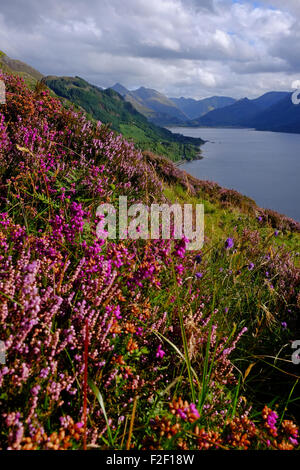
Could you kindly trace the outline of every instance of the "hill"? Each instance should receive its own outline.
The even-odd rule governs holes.
[[[199,153],[199,146],[204,143],[202,139],[195,139],[172,133],[166,129],[159,127],[152,123],[148,122],[147,118],[139,112],[117,92],[110,88],[106,90],[102,90],[79,77],[65,77],[47,76],[42,81],[59,96],[66,98],[88,112],[91,117],[104,123],[110,124],[115,131],[120,132],[126,137],[132,139],[142,149],[147,149],[175,160],[195,158]]]
[[[35,83],[43,78],[43,75],[38,71],[24,62],[18,60],[12,59],[5,54],[4,52],[0,51],[0,68],[5,72],[11,73],[15,73],[22,77],[30,84]]]

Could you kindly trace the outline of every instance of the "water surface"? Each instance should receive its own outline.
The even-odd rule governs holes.
[[[254,199],[260,207],[272,209],[300,221],[299,189],[300,185],[300,134],[277,133],[257,131],[250,129],[239,129],[185,128],[179,127],[169,129],[173,132],[180,133],[187,136],[200,137],[209,142],[202,146],[203,159],[183,164],[182,168],[192,175],[198,178],[214,181],[227,188],[234,189]]]

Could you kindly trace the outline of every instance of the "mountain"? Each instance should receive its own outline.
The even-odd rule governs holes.
[[[102,90],[98,87],[91,84],[79,77],[66,77],[48,76],[43,79],[44,83],[59,96],[65,98],[85,110],[91,117],[104,123],[110,124],[113,130],[120,132],[127,138],[133,139],[136,144],[142,149],[146,149],[167,156],[171,159],[176,160],[183,158],[190,159],[195,157],[199,152],[199,146],[203,144],[203,140],[183,136],[179,134],[173,134],[169,130],[157,126],[153,123],[149,122],[146,117],[135,109],[131,103],[126,100],[117,92],[110,88]]]
[[[128,89],[127,89],[122,85],[120,83],[116,83],[113,87],[110,87],[117,92],[122,96],[124,97],[126,94],[130,93]]]
[[[265,130],[281,132],[300,133],[300,105],[296,105],[292,103],[291,97],[291,93],[288,93],[284,98],[267,109],[262,112],[254,118],[250,125],[258,130]]]
[[[132,93],[136,99],[155,112],[159,117],[160,115],[162,120],[164,116],[169,116],[177,119],[180,121],[186,121],[187,117],[171,100],[161,93],[153,89],[145,88],[146,87],[141,87]]]
[[[158,125],[179,125],[188,120],[188,116],[177,107],[171,100],[161,93],[153,89],[143,87],[130,91],[126,89],[123,85],[116,83],[112,88],[124,97],[125,100],[131,103],[134,108],[148,118],[152,122]]]
[[[118,93],[128,102],[139,112],[149,119],[150,118],[155,116],[155,112],[149,108],[144,105],[141,101],[136,99],[133,93],[127,89],[122,85],[120,83],[116,83],[115,85],[110,88],[112,89]]]
[[[290,95],[290,93],[288,92],[269,92],[251,101],[256,104],[260,107],[261,110],[265,110],[281,101],[283,99]]]
[[[287,98],[290,93],[282,92],[268,92],[260,97],[252,100],[245,98],[242,99],[229,106],[219,109],[214,110],[190,122],[190,125],[198,126],[219,127],[256,127],[256,119],[259,115],[278,103],[283,99]]]
[[[222,108],[233,104],[236,100],[230,97],[218,96],[213,96],[211,97],[200,100],[196,100],[191,98],[183,98],[185,97],[177,98],[169,98],[190,120],[198,118],[207,113],[215,109]]]
[[[227,107],[211,111],[205,115],[196,120],[193,120],[191,124],[200,126],[217,127],[240,127],[246,125],[247,120],[251,119],[261,111],[258,105],[251,102],[248,98],[244,98]]]
[[[4,53],[5,52],[0,51],[0,68],[3,72],[10,73],[14,74],[15,73],[24,78],[28,83],[36,82],[42,79],[43,75],[38,71],[24,62],[18,60],[12,59]]]

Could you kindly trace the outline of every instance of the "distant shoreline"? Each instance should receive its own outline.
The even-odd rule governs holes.
[[[249,130],[259,132],[269,132],[278,134],[279,133],[294,135],[300,135],[300,132],[289,132],[282,130],[281,130],[259,129],[246,127],[230,126],[190,126],[179,125],[175,126],[171,126],[165,127],[170,130],[174,128],[179,129],[177,128],[188,129],[216,129],[221,130],[219,129],[238,130]],[[206,140],[205,143],[207,142]]]

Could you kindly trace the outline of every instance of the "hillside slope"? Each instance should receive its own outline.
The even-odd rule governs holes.
[[[52,89],[57,95],[68,99],[89,113],[91,117],[104,123],[110,124],[115,131],[120,132],[126,137],[133,139],[136,144],[142,149],[148,149],[160,154],[165,155],[172,159],[178,160],[183,158],[188,159],[195,158],[199,152],[199,146],[203,144],[203,140],[191,138],[172,133],[166,129],[159,127],[152,123],[148,122],[147,118],[140,113],[118,93],[112,89],[102,90],[95,86],[90,84],[79,77],[62,77],[48,76],[43,79],[44,83]]]
[[[0,51],[0,68],[5,72],[12,73],[16,73],[21,76],[29,83],[34,83],[42,79],[43,75],[38,71],[24,62],[18,60],[12,59],[5,54],[4,52]]]

